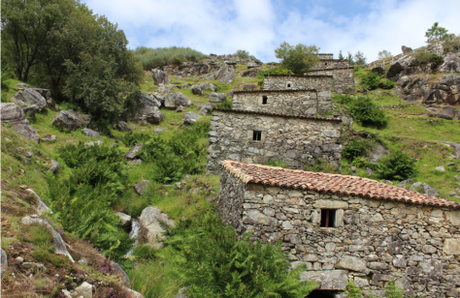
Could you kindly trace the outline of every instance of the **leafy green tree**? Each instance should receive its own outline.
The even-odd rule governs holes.
[[[347,55],[348,64],[352,66],[356,64],[355,63],[353,56],[351,52],[348,52]]]
[[[49,42],[53,31],[66,22],[67,17],[75,6],[75,0],[40,0],[34,1],[12,0],[2,0],[1,5],[1,24],[2,32],[1,36],[2,44],[2,56],[7,57],[19,80],[27,81],[32,67],[42,61],[42,47]]]
[[[382,157],[377,165],[376,174],[380,179],[395,180],[401,181],[416,176],[417,172],[415,165],[416,161],[406,154],[399,150],[397,150],[390,155]]]
[[[355,53],[353,57],[354,63],[354,65],[362,66],[367,63],[366,62],[367,59],[363,52],[359,51]]]
[[[393,56],[390,51],[386,50],[383,50],[378,52],[378,59],[380,60],[388,58],[392,58]]]
[[[369,72],[368,74],[364,75],[361,81],[362,86],[370,90],[373,90],[377,88],[379,83],[380,78],[377,73],[373,72]]]
[[[436,39],[439,40],[443,40],[447,37],[448,33],[447,35],[448,30],[442,27],[440,27],[438,26],[438,22],[435,22],[432,27],[427,30],[425,34],[425,37],[427,37],[427,43],[431,43],[432,41]]]
[[[281,67],[291,70],[294,74],[302,74],[310,69],[316,65],[319,61],[318,52],[319,48],[313,45],[312,46],[308,46],[301,44],[294,46],[289,45],[287,42],[283,42],[275,51],[276,57],[282,60]]]
[[[247,51],[239,49],[235,52],[234,56],[236,56],[242,59],[246,59],[250,57],[250,53]]]
[[[339,51],[339,55],[338,59],[341,60],[345,60],[345,58],[342,53],[342,50]]]

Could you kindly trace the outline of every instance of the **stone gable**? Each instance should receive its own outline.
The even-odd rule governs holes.
[[[332,75],[312,75],[308,76],[300,75],[265,75],[264,82],[263,90],[297,90],[314,89],[320,92],[325,91],[329,91],[333,90],[334,83],[334,79]]]

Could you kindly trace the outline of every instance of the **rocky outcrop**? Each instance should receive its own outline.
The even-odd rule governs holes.
[[[170,81],[167,73],[161,70],[157,69],[153,69],[152,72],[152,77],[156,85],[163,84],[169,84]]]
[[[34,140],[39,143],[40,137],[37,131],[32,127],[27,119],[25,119],[25,115],[22,109],[17,105],[13,103],[1,103],[1,123],[10,123],[12,124],[11,128],[17,133],[29,140]]]
[[[187,107],[185,106],[190,106],[192,105],[192,101],[186,97],[186,96],[181,93],[170,93],[165,96],[164,106],[168,109],[175,109],[180,106]]]
[[[139,221],[142,227],[146,231],[145,235],[147,242],[153,244],[154,247],[158,248],[162,246],[162,244],[157,242],[158,239],[164,239],[163,232],[164,234],[165,230],[162,226],[162,224],[166,225],[170,227],[174,227],[174,221],[168,218],[166,214],[161,212],[157,207],[146,207],[142,212],[140,218],[139,216]]]
[[[64,110],[66,111],[61,111],[53,117],[52,124],[57,127],[68,130],[75,130],[79,128],[83,127],[89,124],[91,120],[91,116],[84,114],[71,110]]]
[[[439,72],[444,73],[460,73],[460,57],[458,54],[450,53],[444,57],[444,62],[439,68]]]
[[[161,107],[161,100],[158,100],[158,98],[163,98],[163,96],[157,93],[155,93],[155,96],[144,93],[141,93],[140,98],[140,102],[144,104],[144,106],[152,106]]]
[[[165,116],[159,109],[157,106],[144,106],[144,107],[140,109],[138,114],[132,118],[129,119],[131,122],[140,125],[146,125],[149,123],[153,124],[157,124],[161,122]]]
[[[40,108],[35,104],[28,106],[24,108],[23,109],[24,113],[28,116],[29,119],[34,120],[35,118],[36,112],[40,110]]]
[[[232,83],[235,78],[235,72],[232,71],[232,66],[227,65],[223,65],[217,72],[210,74],[206,76],[206,79],[211,80],[218,80],[224,83]]]
[[[188,112],[184,117],[184,123],[190,125],[197,121],[197,120],[202,117],[193,112]]]
[[[224,101],[225,101],[226,97],[227,96],[223,93],[219,93],[211,92],[209,100],[209,102],[214,103],[220,103]]]

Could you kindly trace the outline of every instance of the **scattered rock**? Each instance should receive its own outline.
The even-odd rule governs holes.
[[[40,141],[40,137],[37,131],[32,127],[27,119],[23,119],[22,121],[18,123],[14,123],[11,127],[15,132],[29,140],[33,140],[37,142],[38,144]]]
[[[150,106],[161,107],[161,101],[157,100],[156,96],[159,96],[160,98],[164,97],[157,93],[155,97],[147,94],[145,93],[141,93],[140,98],[140,102],[144,104],[144,106]]]
[[[135,184],[134,187],[135,191],[137,192],[139,196],[142,196],[144,192],[148,189],[149,181],[150,180],[141,180],[141,181]]]
[[[159,128],[156,128],[153,132],[153,134],[163,133],[165,131]]]
[[[121,226],[130,226],[132,218],[127,214],[120,212],[115,212],[118,217],[120,218],[120,222]]]
[[[180,289],[178,293],[174,298],[188,298],[188,296],[187,296],[182,292],[184,292],[190,288],[191,287],[184,287]]]
[[[7,256],[5,251],[2,249],[1,248],[0,253],[1,266],[5,268],[8,266]]]
[[[132,129],[128,126],[126,122],[122,121],[119,121],[117,125],[116,123],[116,128],[117,128],[122,131],[126,132],[130,132]]]
[[[156,248],[159,248],[163,245],[157,243],[157,238],[162,240],[164,236],[162,235],[165,231],[162,226],[161,222],[162,223],[170,227],[174,227],[174,221],[168,218],[168,216],[160,211],[157,207],[146,207],[142,212],[140,218],[139,216],[139,221],[143,228],[146,232],[146,237],[148,242],[154,244],[153,246]]]
[[[81,130],[82,133],[88,137],[92,138],[96,138],[100,140],[101,140],[101,136],[98,133],[91,129],[85,128]]]
[[[428,185],[428,184],[420,182],[416,182],[409,187],[409,190],[414,191],[419,191],[430,196],[436,197],[440,195],[440,192]]]
[[[70,259],[73,264],[75,262],[74,261],[72,257],[69,252],[68,252],[64,242],[61,236],[51,225],[51,224],[44,220],[39,218],[32,218],[31,216],[27,216],[23,218],[22,217],[21,223],[25,225],[35,225],[33,224],[43,225],[48,228],[51,232],[53,236],[52,244],[55,245],[55,253],[65,255]]]
[[[158,89],[157,91],[161,94],[166,94],[170,93],[174,86],[170,85],[166,85],[160,84]]]
[[[210,95],[209,102],[214,103],[220,103],[226,100],[226,95],[223,93],[218,93],[212,92]]]
[[[88,142],[84,144],[85,147],[92,146],[100,146],[104,145],[104,142],[100,141],[90,141],[92,142]]]
[[[131,289],[128,288],[127,290],[130,292],[130,297],[133,298],[144,298],[144,296],[140,293]]]
[[[50,110],[55,111],[60,111],[59,107],[56,104],[52,98],[49,98],[45,101],[47,101],[47,106]]]
[[[156,85],[165,84],[169,84],[170,80],[168,74],[165,72],[158,69],[153,69],[152,72],[152,77]]]
[[[447,141],[437,141],[437,142],[450,146],[454,149],[457,158],[460,158],[460,144]]]
[[[383,67],[380,66],[376,67],[375,67],[370,71],[376,73],[380,76],[384,75],[386,71],[387,70]]]
[[[369,151],[367,158],[368,157],[369,162],[375,163],[378,162],[379,159],[385,155],[387,155],[391,153],[380,144],[378,144],[378,145],[371,149],[370,153]]]
[[[37,201],[37,210],[39,215],[41,215],[45,212],[47,212],[51,214],[53,214],[52,210],[44,203],[42,202],[40,197],[35,192],[35,191],[29,188],[28,187],[25,191],[35,198]]]
[[[42,272],[41,273],[46,271],[46,267],[42,264],[40,264],[33,262],[22,262],[20,266],[26,270],[30,270],[33,274],[40,272]]]
[[[221,67],[218,72],[213,73],[206,76],[206,79],[211,80],[218,80],[224,83],[232,83],[235,77],[235,72],[231,71],[232,67],[233,66],[225,65]]]
[[[93,285],[92,285],[85,281],[79,286],[75,288],[77,295],[75,295],[75,297],[92,298],[92,295]]]
[[[16,86],[23,88],[29,88],[30,86],[28,84],[24,83],[20,83],[22,82],[16,84]]]
[[[199,86],[201,85],[193,85],[191,88],[192,93],[198,95],[202,95],[203,93],[203,91],[201,87]]]
[[[48,171],[50,171],[54,173],[57,172],[60,166],[60,163],[54,160],[52,160],[52,165]]]
[[[170,93],[165,96],[164,106],[168,109],[175,109],[180,106],[184,106],[184,107],[192,105],[192,101],[186,97],[186,96],[181,93]]]
[[[182,106],[178,106],[180,107],[177,107],[176,112],[180,113],[178,112],[184,112],[185,110],[186,109]]]
[[[198,115],[193,112],[188,112],[184,117],[184,123],[187,124],[192,124],[198,120],[198,119],[202,117]]]
[[[366,167],[366,173],[368,176],[372,176],[373,174],[372,168],[371,170],[369,167]]]
[[[405,54],[409,54],[413,53],[413,51],[411,47],[408,47],[403,45],[401,48],[401,49],[404,55]]]
[[[41,139],[42,142],[53,142],[57,140],[56,135],[50,135],[46,136],[42,138]]]
[[[126,154],[124,157],[124,159],[131,160],[137,158],[135,157],[139,157],[137,155],[142,148],[143,148],[143,144],[139,144],[139,145],[134,146],[130,148],[130,149]]]
[[[402,181],[397,185],[402,188],[408,189],[411,184],[413,183],[414,179],[415,178],[409,178],[411,179],[407,179]]]
[[[87,125],[90,123],[91,117],[90,115],[82,114],[78,112],[71,110],[64,110],[66,111],[61,111],[53,117],[53,121],[52,124],[57,127],[60,128],[68,130],[75,130],[82,127]]]
[[[210,104],[206,104],[198,106],[198,109],[200,109],[200,115],[206,115],[210,113],[215,106],[216,105]]]
[[[445,172],[445,170],[444,166],[439,166],[434,169],[443,173]]]
[[[1,105],[1,123],[18,123],[25,119],[25,114],[23,110],[17,104],[13,103],[6,103],[2,102]]]
[[[23,109],[24,113],[29,116],[30,119],[33,120],[35,119],[35,115],[38,110],[39,112],[39,107],[35,104],[28,106],[24,108]]]
[[[435,115],[435,117],[449,120],[453,120],[453,119],[455,116],[455,107],[451,106],[443,106]]]
[[[460,73],[460,57],[459,57],[453,53],[450,53],[445,56],[444,57],[444,62],[439,68],[439,72],[444,73]]]

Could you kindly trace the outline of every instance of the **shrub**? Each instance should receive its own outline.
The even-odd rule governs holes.
[[[381,83],[382,89],[393,89],[396,83],[396,82],[386,79],[382,79],[379,84],[380,85]]]
[[[121,139],[125,145],[131,147],[141,143],[143,143],[150,139],[150,136],[146,134],[143,133],[129,132],[125,134],[124,134],[122,138]]]
[[[300,266],[294,270],[289,271],[290,264],[286,254],[281,249],[281,241],[274,245],[270,244],[264,245],[260,242],[254,245],[253,241],[249,239],[249,235],[245,235],[241,241],[237,241],[237,234],[231,225],[224,226],[217,214],[211,213],[199,217],[192,222],[190,228],[173,231],[173,236],[165,241],[178,252],[172,262],[179,280],[191,287],[184,293],[191,297],[291,297],[305,297],[318,285],[313,282],[300,282],[299,277],[300,273],[305,270],[304,266]]]
[[[233,101],[231,97],[227,97],[224,101],[216,104],[217,108],[226,109],[231,109],[232,107],[232,105]]]
[[[332,173],[338,173],[339,169],[338,166],[334,165],[323,159],[319,158],[318,158],[311,163],[304,166],[304,170],[307,171],[315,172]]]
[[[403,291],[396,286],[394,282],[390,282],[386,285],[385,289],[386,297],[389,298],[403,298]]]
[[[285,161],[280,161],[270,160],[263,164],[265,165],[277,167],[288,168]]]
[[[399,150],[395,150],[391,155],[382,157],[376,166],[376,175],[381,179],[393,180],[397,180],[401,181],[415,176],[417,173],[415,165],[416,161],[406,154]]]
[[[177,47],[173,46],[168,48],[156,48],[156,49],[144,47],[137,47],[134,52],[136,56],[142,65],[144,70],[149,70],[167,65],[174,64],[180,64],[187,61],[197,62],[207,56],[202,53],[192,49],[188,47],[186,48]]]
[[[438,56],[437,54],[428,52],[424,50],[419,50],[414,53],[415,60],[414,64],[422,66],[426,66],[427,64],[431,63],[431,68],[432,70],[436,70],[438,66],[445,62],[442,56]]]
[[[360,289],[355,285],[353,281],[349,281],[347,285],[347,288],[345,292],[347,296],[347,298],[360,298],[362,297],[362,293]]]
[[[256,77],[258,80],[258,85],[262,87],[264,83],[264,76],[273,74],[274,75],[283,75],[294,74],[291,70],[284,68],[281,67],[281,66],[278,66],[262,71],[259,72]]]
[[[240,49],[235,52],[234,56],[238,57],[242,59],[248,59],[250,56],[249,52],[244,50],[243,50]]]
[[[369,90],[373,90],[377,88],[380,78],[377,73],[373,72],[370,72],[364,76],[363,77],[361,81],[362,86]]]
[[[379,128],[383,128],[387,126],[388,121],[383,110],[378,109],[371,99],[367,97],[361,97],[356,99],[354,103],[350,107],[350,112],[355,120],[355,121],[359,122],[364,126],[371,126]]]
[[[344,148],[342,152],[342,156],[346,159],[350,161],[352,161],[356,158],[358,157],[365,156],[366,152],[370,149],[371,146],[368,140],[361,139],[355,138],[346,146]]]

